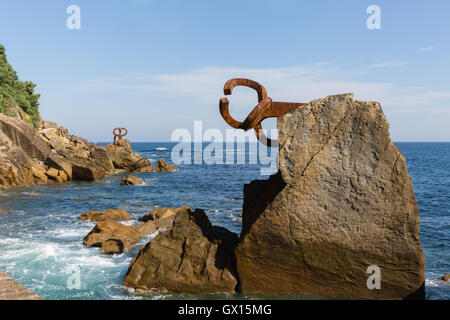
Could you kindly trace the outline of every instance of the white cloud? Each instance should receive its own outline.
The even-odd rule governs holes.
[[[397,112],[402,110],[406,111],[411,108],[420,107],[426,108],[440,105],[450,98],[450,90],[435,90],[430,88],[418,86],[409,86],[391,82],[381,82],[357,80],[361,73],[339,68],[327,63],[317,63],[303,66],[272,68],[246,68],[210,66],[182,73],[166,74],[131,74],[113,78],[96,78],[74,86],[77,91],[106,90],[126,90],[127,93],[155,97],[188,99],[205,104],[216,104],[223,95],[222,88],[227,79],[240,77],[249,78],[257,81],[266,87],[268,93],[274,100],[304,102],[334,94],[353,92],[356,98],[361,100],[378,101],[385,107],[395,107]],[[255,93],[251,90],[236,89],[236,93],[231,96],[230,100],[239,95],[237,108],[241,107],[247,110],[256,104]],[[387,67],[389,63],[384,63],[383,67]]]
[[[438,46],[429,46],[427,47],[423,47],[416,50],[419,52],[425,52],[432,51],[438,48],[436,47]]]
[[[400,67],[406,66],[407,64],[406,62],[402,61],[398,62],[384,62],[376,64],[373,64],[369,67],[372,68],[376,69],[381,68]]]

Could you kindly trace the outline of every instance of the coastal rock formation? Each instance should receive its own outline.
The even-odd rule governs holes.
[[[18,118],[10,117],[0,114],[0,185],[5,186],[18,186],[34,184],[34,183],[49,180],[45,174],[47,170],[43,162],[50,152],[50,150],[46,144],[42,142],[36,134],[34,128],[29,124]]]
[[[389,125],[378,103],[355,101],[350,93],[316,100],[303,107],[293,109],[278,119],[279,139],[279,172],[265,181],[254,181],[244,187],[243,225],[239,243],[235,251],[238,271],[242,293],[306,293],[329,297],[346,298],[389,299],[424,298],[424,258],[419,238],[419,213],[405,158],[389,137]],[[381,289],[371,287],[374,280],[370,266],[380,269]]]
[[[120,209],[110,209],[106,210],[94,210],[85,212],[80,215],[79,219],[82,220],[86,221],[97,222],[106,220],[119,221],[126,221],[131,219],[131,218],[129,214],[126,210]]]
[[[150,212],[143,216],[138,219],[138,221],[145,222],[150,221],[154,221],[158,228],[168,228],[172,226],[174,218],[178,213],[183,211],[192,210],[191,208],[187,206],[176,208],[155,208]]]
[[[100,146],[95,144],[91,144],[85,139],[71,135],[64,127],[59,127],[54,123],[41,119],[40,126],[37,131],[27,120],[20,117],[11,117],[0,113],[0,186],[23,186],[51,182],[64,182],[73,180],[86,181],[99,181],[106,175],[111,174],[118,170],[124,170],[138,172],[148,172],[155,171],[149,160],[133,152],[128,140],[120,140],[117,145]]]
[[[124,186],[135,185],[140,185],[144,183],[144,180],[135,176],[131,175],[129,175],[125,177],[122,177],[120,185]]]
[[[142,236],[154,233],[157,228],[152,220],[138,226],[128,226],[108,219],[98,222],[96,225],[83,240],[83,244],[89,247],[100,247],[102,252],[114,253],[127,252],[120,250],[125,250],[129,251],[130,246],[137,243]]]
[[[150,172],[155,171],[149,160],[140,156],[132,151],[129,140],[128,139],[118,140],[116,145],[110,144],[103,148],[104,151],[105,149],[107,158],[111,160],[113,164],[114,168],[124,169],[128,171],[137,172]]]
[[[175,165],[167,163],[165,160],[160,158],[157,162],[155,171],[160,172],[172,172],[177,171],[179,170]]]
[[[125,253],[130,251],[130,244],[127,242],[123,240],[119,239],[109,239],[101,243],[102,244],[100,250],[102,252],[111,254],[120,253]]]
[[[182,292],[187,293],[234,292],[237,282],[235,273],[233,252],[237,239],[236,235],[223,228],[212,226],[203,210],[192,211],[188,209],[179,212],[176,216],[171,230],[159,234],[150,242],[142,248],[137,256],[133,260],[128,271],[123,285],[142,291]]]
[[[445,281],[450,281],[450,273],[448,274],[447,274],[443,276],[442,275],[442,280]]]
[[[105,220],[97,223],[95,227],[91,231],[83,240],[83,244],[89,247],[101,247],[102,243],[110,239],[119,239],[130,244],[134,244],[138,242],[142,234],[136,230],[136,228],[132,226],[128,226],[111,220]]]

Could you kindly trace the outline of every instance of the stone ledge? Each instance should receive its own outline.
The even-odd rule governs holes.
[[[0,300],[41,300],[43,299],[32,291],[10,277],[7,274],[0,270]]]

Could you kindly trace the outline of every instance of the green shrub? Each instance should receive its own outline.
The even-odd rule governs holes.
[[[40,94],[34,94],[35,84],[29,81],[20,81],[17,74],[13,68],[8,62],[5,53],[5,48],[0,44],[0,112],[5,113],[6,109],[5,105],[7,100],[10,99],[14,100],[21,109],[30,116],[31,121],[34,126],[37,127],[39,120],[39,102]]]

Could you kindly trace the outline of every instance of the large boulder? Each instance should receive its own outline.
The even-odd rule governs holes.
[[[138,217],[138,221],[145,222],[149,221],[153,221],[160,227],[166,227],[171,226],[174,219],[176,215],[180,212],[190,210],[192,209],[188,206],[184,206],[177,208],[165,208],[161,207],[155,208],[150,212],[139,218]]]
[[[110,254],[121,253],[125,253],[130,251],[130,245],[128,242],[121,239],[109,239],[101,243],[102,244],[100,250],[102,252]]]
[[[125,286],[134,288],[141,291],[154,291],[188,293],[234,292],[237,284],[235,271],[233,250],[237,240],[237,236],[223,228],[212,226],[204,212],[197,209],[196,211],[186,210],[179,212],[176,216],[171,230],[159,234],[150,242],[142,248],[137,256],[133,260],[129,268],[124,282]]]
[[[85,159],[78,157],[66,156],[72,166],[72,179],[79,181],[98,181],[104,178],[107,173],[104,168],[98,165],[94,162],[89,160],[90,159]]]
[[[44,140],[37,132],[31,124],[17,118],[6,116],[0,113],[0,131],[10,140],[12,144],[22,149],[25,154],[29,157],[37,159],[41,161],[45,161],[50,153],[50,149],[48,145]]]
[[[192,211],[192,209],[188,206],[185,206],[177,208],[155,208],[150,212],[143,216],[137,220],[143,222],[148,222],[153,221],[158,229],[169,229],[173,226],[173,222],[177,214],[181,212]]]
[[[62,156],[56,153],[50,152],[46,161],[46,163],[48,166],[65,172],[70,180],[72,180],[72,166],[70,162],[65,158]]]
[[[114,173],[115,168],[113,162],[105,148],[95,144],[91,145],[90,146],[90,150],[89,159],[104,170],[106,174],[109,174]]]
[[[129,226],[110,220],[104,220],[97,223],[96,225],[91,231],[83,240],[83,244],[89,247],[101,247],[102,243],[110,239],[120,239],[130,244],[134,244],[138,242],[142,234],[136,230],[135,226]]]
[[[136,244],[142,236],[148,235],[153,233],[158,229],[152,220],[141,225],[133,226],[125,225],[109,219],[98,221],[95,226],[83,240],[83,244],[89,247],[100,247],[102,252],[111,253],[120,253],[129,251],[131,245]]]
[[[139,185],[144,184],[144,180],[138,177],[131,175],[127,175],[126,177],[122,177],[120,185],[125,186],[135,185]]]
[[[33,171],[33,162],[29,158],[23,151],[23,150],[17,147],[6,149],[6,152],[0,152],[0,185],[5,186],[18,186],[31,185],[35,184],[36,180],[46,182],[47,178],[44,173],[45,178],[39,173]],[[36,175],[32,174],[35,173]]]
[[[405,158],[389,137],[389,125],[378,103],[355,101],[350,93],[316,100],[303,107],[293,109],[278,119],[279,139],[279,172],[266,181],[255,181],[244,187],[243,225],[240,240],[235,252],[242,293],[277,293],[300,294],[304,293],[337,298],[398,299],[424,297],[424,258],[419,238],[419,213]],[[373,287],[379,274],[382,288]]]
[[[116,145],[110,144],[104,147],[115,168],[128,170],[129,171],[146,172],[146,170],[151,171],[153,167],[148,159],[141,156],[133,152],[128,139],[122,139],[124,140],[117,141]]]
[[[160,160],[159,158],[155,167],[155,171],[160,172],[172,172],[180,170],[175,166],[175,165],[167,163],[164,159],[160,158]]]

